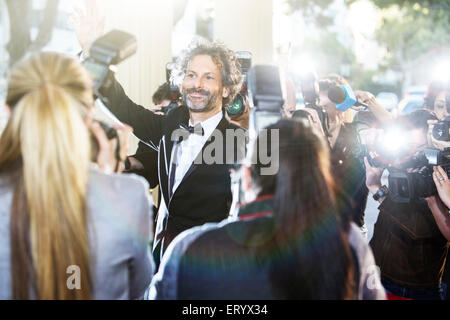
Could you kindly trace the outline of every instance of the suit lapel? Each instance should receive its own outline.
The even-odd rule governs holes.
[[[165,133],[161,141],[160,153],[159,162],[159,169],[161,189],[164,194],[165,199],[169,201],[170,189],[169,191],[170,185],[169,176],[172,165],[173,158],[172,153],[174,146],[174,141],[171,140],[172,134],[174,130],[178,129],[180,124],[188,124],[189,118],[189,113],[188,108],[184,106],[179,108],[186,109],[181,114],[172,120],[166,122],[165,125],[167,125]]]
[[[198,157],[203,155],[205,148],[213,142],[210,136],[204,145],[202,149],[195,159],[186,173],[183,178],[177,189],[175,190],[174,194],[182,187],[186,179],[193,173],[198,169],[201,164],[197,161]],[[228,123],[228,121],[224,115],[215,130],[219,130],[221,132],[224,139],[223,142],[225,146],[226,143],[225,139],[226,137],[225,133]],[[168,202],[170,203],[171,198]]]

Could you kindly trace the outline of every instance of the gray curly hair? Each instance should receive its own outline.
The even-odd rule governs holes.
[[[229,97],[223,98],[223,107],[228,106],[239,92],[243,84],[243,80],[240,63],[234,51],[230,50],[221,42],[217,41],[211,42],[202,38],[198,38],[191,42],[191,43],[185,51],[179,56],[171,73],[171,82],[181,87],[182,82],[185,76],[188,63],[192,60],[193,57],[200,55],[209,55],[221,71],[222,81],[223,87],[228,87],[230,91]]]

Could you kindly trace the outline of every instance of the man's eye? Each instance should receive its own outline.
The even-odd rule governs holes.
[[[214,80],[214,77],[210,76],[205,77],[208,79],[206,80]]]
[[[194,78],[194,74],[187,74],[186,77],[189,78]]]

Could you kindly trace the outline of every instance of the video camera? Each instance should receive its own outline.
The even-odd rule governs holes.
[[[432,132],[433,138],[439,141],[450,141],[450,136],[449,132],[450,128],[450,116],[448,116],[442,121],[440,121],[434,125]],[[449,103],[450,97],[446,98],[447,102],[446,103],[448,108],[450,107]]]
[[[366,148],[365,152],[369,163],[372,167],[385,168],[389,171],[388,181],[390,198],[393,202],[402,203],[408,203],[415,199],[428,197],[437,194],[437,190],[433,178],[433,166],[441,166],[450,175],[450,148],[443,151],[436,149],[424,149],[416,154],[412,154],[405,140],[411,137],[400,138],[404,135],[400,127],[386,127],[375,143],[374,148],[378,156],[374,158],[371,157]]]
[[[446,141],[446,142],[450,141],[450,132],[449,134],[450,126],[450,116],[448,116],[442,121],[440,121],[434,125],[432,132],[433,138],[439,141]],[[445,107],[449,113],[450,109],[450,77],[447,83],[445,94]]]
[[[94,81],[94,92],[98,97],[102,99],[101,90],[107,88],[111,85],[111,78],[115,72],[114,66],[136,53],[137,49],[137,40],[133,35],[119,30],[113,30],[96,40],[92,45],[89,52],[89,58],[84,61],[83,64],[90,73]]]
[[[240,91],[234,99],[226,109],[227,114],[231,117],[234,118],[238,117],[243,114],[247,111],[246,98],[248,94],[248,86],[247,82],[248,72],[251,67],[252,61],[252,54],[247,51],[239,51],[235,53],[241,65],[241,70],[243,77],[243,84]]]
[[[425,198],[437,194],[437,190],[433,178],[433,166],[440,166],[445,170],[447,174],[450,174],[450,160],[446,157],[450,156],[450,149],[442,151],[433,149],[426,149],[413,159],[407,165],[411,168],[416,168],[421,170],[417,172],[406,172],[401,170],[391,169],[388,179],[389,187],[389,191],[392,201],[402,203],[409,203],[412,199]]]

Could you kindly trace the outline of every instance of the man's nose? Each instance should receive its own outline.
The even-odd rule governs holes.
[[[204,83],[203,77],[197,77],[194,81],[194,87],[197,89],[203,89]]]

